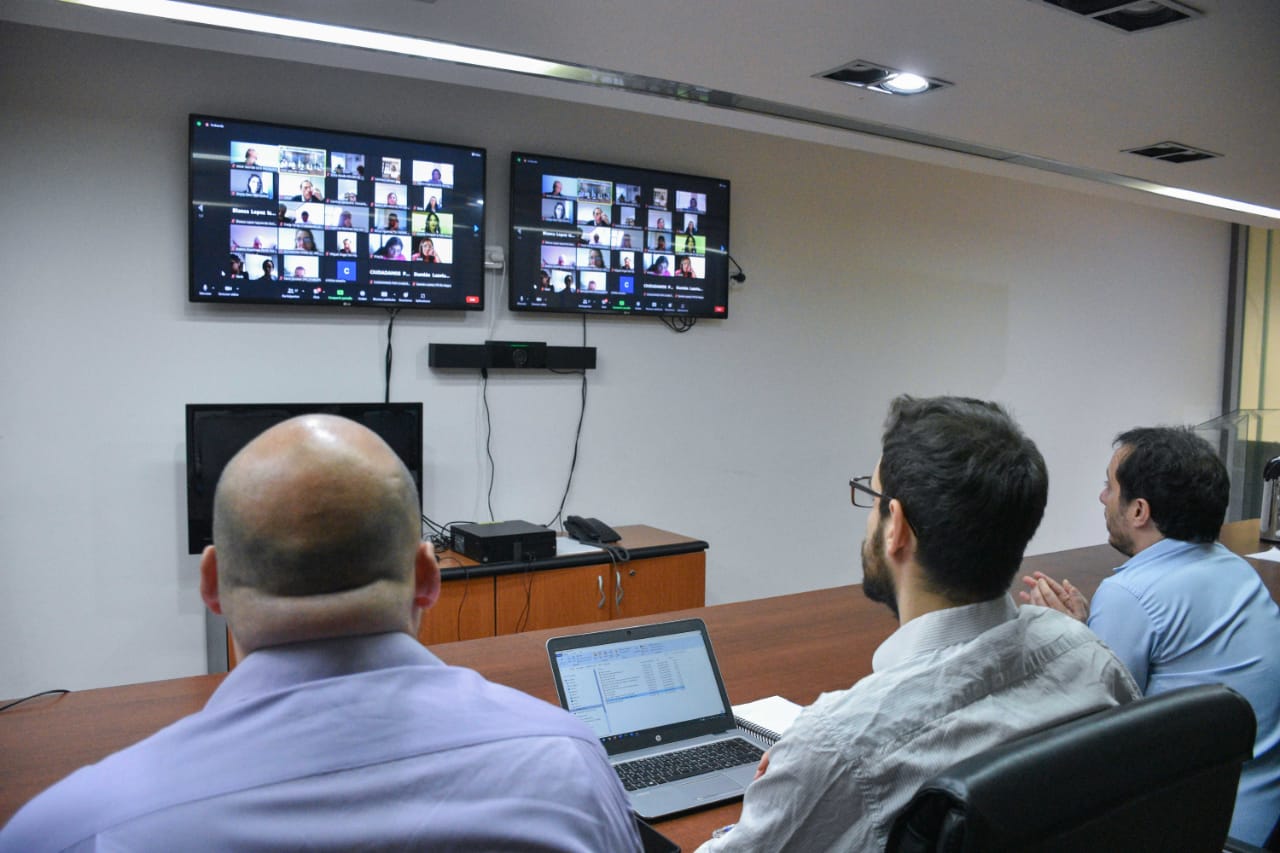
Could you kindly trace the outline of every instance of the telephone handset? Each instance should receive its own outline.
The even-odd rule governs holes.
[[[565,520],[565,531],[573,538],[581,542],[600,543],[610,543],[619,541],[621,537],[613,528],[596,518],[585,518],[578,516],[570,515]]]

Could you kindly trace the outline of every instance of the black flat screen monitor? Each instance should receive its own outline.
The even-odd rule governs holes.
[[[512,154],[509,253],[509,308],[515,311],[566,313],[596,313],[723,318],[728,314],[730,184],[722,179],[516,152]]]
[[[363,424],[381,437],[404,462],[414,480],[421,501],[423,462],[423,407],[421,403],[282,403],[278,404],[187,404],[186,409],[186,466],[189,554],[197,554],[212,542],[213,503],[215,488],[223,470],[232,457],[252,439],[268,428],[295,416],[312,413],[324,413],[342,416]]]
[[[289,305],[372,306],[460,310],[483,310],[485,155],[485,149],[194,115],[190,116],[189,300],[193,302]]]

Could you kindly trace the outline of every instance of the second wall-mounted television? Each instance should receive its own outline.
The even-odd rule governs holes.
[[[292,305],[373,306],[463,310],[484,309],[484,216],[486,152],[481,148],[197,115],[190,116],[189,300],[193,302]]]
[[[511,158],[510,238],[508,255],[509,307],[515,311],[562,313],[598,313],[719,318],[728,316],[730,186],[728,180],[633,167],[517,152]]]

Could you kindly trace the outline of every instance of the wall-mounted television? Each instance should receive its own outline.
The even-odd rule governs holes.
[[[189,554],[198,554],[212,542],[213,503],[215,488],[224,468],[234,455],[254,438],[268,428],[296,416],[311,413],[324,413],[342,416],[363,424],[381,437],[405,464],[414,480],[421,502],[423,465],[423,407],[421,403],[273,403],[269,404],[187,404],[185,419],[186,441],[186,468]]]
[[[510,309],[518,312],[595,313],[722,318],[728,315],[730,185],[728,180],[519,152],[511,156],[510,227],[508,259]]]
[[[463,310],[484,309],[484,212],[486,151],[479,148],[191,114],[189,132],[190,145],[189,300],[193,302],[292,305],[371,306]]]

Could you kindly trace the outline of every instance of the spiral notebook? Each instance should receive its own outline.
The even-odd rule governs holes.
[[[804,708],[804,707],[781,696],[774,695],[750,702],[732,706],[736,724],[740,729],[754,734],[770,744],[778,740]]]

